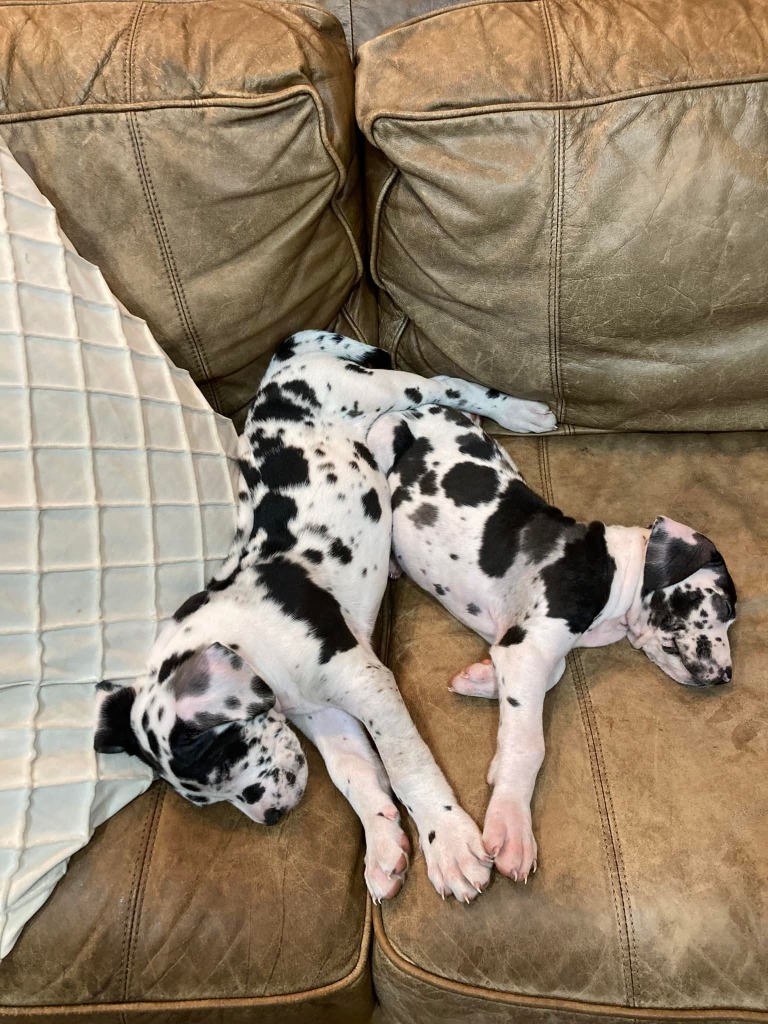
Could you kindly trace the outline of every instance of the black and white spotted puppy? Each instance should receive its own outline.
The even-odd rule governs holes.
[[[199,805],[228,799],[255,821],[273,824],[301,798],[307,778],[306,763],[291,722],[317,745],[333,780],[362,819],[367,841],[366,882],[376,901],[394,895],[402,883],[408,847],[389,788],[404,802],[416,823],[431,879],[438,891],[469,902],[489,880],[490,863],[476,825],[463,810],[408,715],[391,674],[377,658],[369,642],[387,581],[392,518],[386,480],[365,444],[368,432],[379,415],[437,401],[482,413],[517,431],[543,431],[555,425],[547,406],[515,399],[463,381],[390,371],[384,352],[337,335],[307,330],[287,339],[277,350],[251,406],[241,442],[241,480],[237,531],[230,554],[204,591],[186,600],[154,644],[146,677],[135,688],[106,692],[96,741],[99,750],[127,750],[143,758],[182,794]]]
[[[736,590],[721,555],[707,538],[663,516],[648,529],[576,522],[529,490],[509,456],[465,414],[435,406],[385,416],[375,423],[367,440],[380,466],[388,473],[393,513],[393,555],[401,568],[459,619],[491,644],[489,659],[462,670],[451,683],[457,693],[500,699],[498,745],[487,777],[493,791],[485,819],[483,841],[499,872],[515,880],[525,879],[536,866],[537,850],[531,826],[530,801],[544,754],[542,715],[544,695],[561,677],[571,648],[607,645],[625,637],[678,683],[701,687],[730,682],[732,669],[727,632],[736,612]]]

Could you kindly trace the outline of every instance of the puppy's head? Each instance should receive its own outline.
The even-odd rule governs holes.
[[[140,757],[187,799],[200,805],[228,800],[256,822],[272,825],[299,802],[306,786],[307,765],[297,737],[276,705],[274,693],[237,652],[217,642],[207,647],[169,655],[141,687],[118,688],[108,682],[99,685],[102,697],[95,743],[96,750],[104,753],[125,752]]]
[[[722,557],[710,540],[686,526],[665,517],[658,517],[652,525],[646,551],[640,613],[630,632],[630,640],[669,676],[681,684],[701,687],[730,682],[732,675],[731,656],[727,632],[736,615],[736,590]]]

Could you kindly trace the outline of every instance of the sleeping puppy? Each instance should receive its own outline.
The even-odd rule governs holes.
[[[544,404],[514,399],[463,381],[390,371],[385,352],[327,332],[305,331],[288,338],[276,351],[248,413],[241,448],[238,528],[229,555],[205,590],[187,599],[160,634],[149,657],[148,674],[133,688],[105,689],[96,744],[100,751],[126,750],[144,759],[181,794],[198,805],[228,800],[257,822],[273,825],[303,796],[308,768],[292,723],[316,744],[334,781],[360,817],[366,834],[366,882],[375,901],[395,895],[401,884],[409,850],[389,785],[409,810],[417,826],[430,877],[438,891],[469,903],[488,882],[491,866],[476,825],[463,810],[408,715],[391,673],[378,659],[369,643],[386,584],[391,537],[391,518],[386,481],[364,441],[379,415],[437,401],[487,415],[512,430],[539,431],[552,428],[555,419]]]
[[[685,686],[702,687],[731,682],[732,669],[727,631],[736,614],[736,590],[721,555],[706,537],[662,515],[648,529],[576,522],[529,490],[509,456],[467,415],[436,406],[384,416],[374,424],[367,441],[380,467],[388,474],[393,512],[393,554],[399,566],[461,621],[491,643],[490,658],[463,670],[451,682],[455,692],[499,699],[500,720],[497,749],[487,777],[493,791],[485,819],[483,841],[499,872],[517,881],[536,868],[537,849],[531,826],[530,801],[544,753],[542,714],[544,695],[563,675],[566,654],[574,647],[602,646],[626,637],[669,676]]]

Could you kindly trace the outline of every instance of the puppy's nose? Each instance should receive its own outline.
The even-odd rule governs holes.
[[[732,678],[732,669],[729,665],[729,667],[722,669],[716,681],[719,684],[729,683]]]
[[[283,811],[275,807],[272,807],[267,810],[264,815],[264,823],[269,826],[277,824],[283,815]]]

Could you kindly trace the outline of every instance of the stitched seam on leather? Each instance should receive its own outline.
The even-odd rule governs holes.
[[[626,997],[629,1005],[634,1006],[635,1002],[630,943],[623,893],[621,873],[608,806],[605,794],[606,785],[604,768],[601,763],[601,754],[598,750],[597,730],[584,678],[583,667],[577,651],[572,651],[568,658],[570,663],[586,741],[598,810],[601,820],[601,829],[604,847],[609,868],[608,873],[618,928]],[[542,436],[539,440],[539,469],[545,497],[550,504],[555,504],[554,488],[552,481],[548,439]],[[612,861],[616,872],[616,878],[611,868]]]
[[[205,355],[203,346],[189,309],[182,281],[178,269],[148,164],[142,135],[136,112],[131,112],[128,117],[135,157],[145,197],[153,223],[162,261],[164,265],[180,324],[197,365],[202,382],[211,389],[213,404],[217,411],[222,411],[222,406]]]
[[[617,818],[614,808],[605,760],[603,755],[600,735],[589,690],[587,686],[580,651],[574,651],[574,658],[578,663],[581,676],[584,683],[584,691],[585,703],[588,707],[591,725],[593,731],[597,756],[601,771],[601,781],[606,798],[612,840],[616,850],[619,886],[628,926],[627,938],[630,975],[632,986],[632,1005],[636,1003],[634,980],[634,962],[636,958],[636,937],[631,899],[619,832]]]
[[[411,322],[409,317],[403,315],[394,335],[392,347],[390,353],[392,361],[393,367],[400,368],[399,350],[407,328]]]
[[[467,107],[449,108],[433,111],[413,111],[381,110],[369,116],[359,124],[361,131],[373,137],[376,124],[379,120],[426,122],[457,119],[492,114],[554,110],[578,110],[641,98],[649,98],[684,92],[768,83],[768,76],[756,74],[738,78],[678,84],[662,87],[631,90],[607,96],[589,97],[581,99],[549,101],[537,99],[491,103],[468,109]]]
[[[669,1024],[698,1024],[732,1024],[736,1021],[764,1024],[768,1019],[768,1013],[760,1010],[746,1010],[738,1008],[659,1008],[629,1007],[618,1004],[600,1003],[554,996],[541,996],[509,992],[453,980],[431,972],[417,965],[396,948],[386,931],[381,908],[377,906],[374,913],[374,940],[380,956],[385,957],[393,969],[425,985],[461,996],[509,1006],[585,1015],[591,1018],[604,1016],[617,1017],[630,1024],[641,1021],[663,1021]]]
[[[135,41],[139,22],[142,16],[145,3],[141,2],[138,4],[130,27],[124,67],[124,94],[127,102],[130,103],[133,98],[133,62]]]
[[[136,949],[150,864],[166,792],[165,786],[159,786],[156,800],[150,816],[149,833],[140,858],[140,869],[137,889],[133,905],[133,912],[131,916],[131,923],[128,954],[124,978],[124,999],[128,1000],[135,959]]]
[[[380,248],[381,222],[385,203],[394,182],[401,172],[394,164],[382,186],[374,210],[374,214],[371,229],[371,242],[370,265],[371,275],[376,285],[383,290],[386,291],[378,271],[378,264]]]
[[[145,858],[149,831],[160,796],[160,787],[156,785],[153,801],[147,811],[145,817],[139,844],[140,853],[136,860],[131,881],[128,908],[121,946],[121,960],[123,977],[122,984],[122,999],[126,1000],[128,996],[132,935],[135,916],[136,904],[141,884],[141,875]]]
[[[634,981],[628,921],[624,896],[621,866],[616,844],[614,825],[611,818],[606,791],[605,770],[597,737],[597,728],[579,653],[574,650],[567,656],[571,665],[574,685],[581,714],[583,728],[586,736],[595,793],[601,820],[604,846],[609,866],[609,875],[619,933],[623,973],[625,978],[626,999],[629,1006],[635,1007]]]

